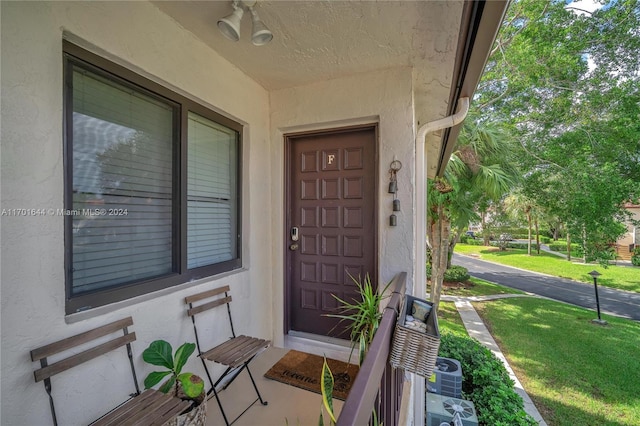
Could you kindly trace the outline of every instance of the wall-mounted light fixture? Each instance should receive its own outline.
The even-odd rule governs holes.
[[[259,46],[266,44],[273,39],[273,34],[266,26],[259,17],[255,8],[258,0],[233,0],[232,5],[234,9],[232,13],[218,20],[217,25],[222,34],[227,38],[235,42],[240,39],[240,27],[242,18],[246,9],[250,12],[252,19],[252,36],[251,40],[254,45]]]

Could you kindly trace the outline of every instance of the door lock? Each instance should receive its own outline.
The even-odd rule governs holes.
[[[298,241],[299,239],[299,231],[298,227],[293,227],[291,230],[291,240],[294,241]]]

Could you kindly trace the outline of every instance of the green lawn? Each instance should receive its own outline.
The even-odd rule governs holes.
[[[567,426],[640,425],[640,364],[638,360],[640,344],[640,323],[603,315],[610,325],[604,327],[592,324],[593,312],[561,303],[542,299],[524,298],[515,298],[474,304],[529,394],[547,422],[551,425]]]
[[[437,315],[438,323],[440,330],[445,329],[460,335],[467,336],[467,332],[461,319],[453,302],[448,302],[444,301],[440,303]]]
[[[530,256],[526,255],[526,249],[509,249],[505,251],[500,251],[496,248],[492,247],[457,244],[455,248],[455,253],[477,255],[481,259],[528,270],[589,283],[593,282],[593,278],[587,274],[595,269],[602,274],[598,279],[598,285],[635,292],[640,292],[640,268],[611,265],[606,268],[596,264],[582,264],[570,262],[555,255],[543,252]]]
[[[544,299],[522,298],[512,298],[474,304],[532,399],[549,425],[554,426],[594,426],[609,425],[613,426],[640,425],[640,324],[633,321],[603,315],[610,325],[603,327],[590,323],[595,316],[592,311]],[[440,329],[466,335],[466,331],[452,302],[441,302],[438,317]],[[465,290],[445,289],[444,294],[451,295],[464,291],[464,296],[511,293],[511,289],[473,278],[475,285]]]

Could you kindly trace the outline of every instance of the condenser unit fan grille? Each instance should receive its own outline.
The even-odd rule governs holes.
[[[458,400],[448,399],[443,402],[443,409],[453,416],[455,413],[459,413],[461,418],[464,419],[469,418],[475,416],[475,412],[473,407],[468,401],[462,400]]]

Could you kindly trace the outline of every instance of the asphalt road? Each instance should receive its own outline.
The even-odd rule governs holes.
[[[582,283],[566,279],[558,278],[484,261],[464,255],[454,254],[452,263],[467,268],[472,276],[508,287],[516,289],[590,309],[596,310],[596,302],[594,285]],[[616,290],[598,286],[601,313],[608,314],[640,321],[640,294]]]

